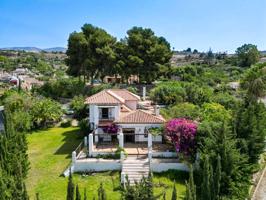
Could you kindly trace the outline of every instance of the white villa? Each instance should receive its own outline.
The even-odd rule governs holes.
[[[111,135],[104,135],[103,128],[113,123],[114,124],[118,125],[118,126],[124,134],[124,143],[147,142],[147,137],[146,130],[152,127],[160,127],[166,121],[159,113],[159,107],[154,105],[154,109],[149,104],[149,107],[140,104],[141,98],[125,89],[107,89],[87,98],[85,103],[89,105],[90,114],[89,117],[89,122],[95,126],[97,135],[99,133],[99,138],[95,137],[96,143],[99,139],[99,141],[111,141],[112,139]],[[155,136],[152,141],[158,142],[162,142],[162,136]],[[100,135],[102,133],[102,138]]]
[[[72,154],[71,172],[82,172],[99,171],[116,170],[121,171],[121,183],[125,184],[127,175],[130,184],[140,181],[143,176],[147,177],[150,171],[155,172],[160,172],[172,169],[187,171],[189,170],[186,164],[180,162],[171,142],[167,141],[163,138],[163,133],[152,134],[149,128],[161,127],[165,123],[165,119],[159,115],[159,106],[151,106],[151,101],[141,101],[140,97],[124,89],[107,89],[87,98],[85,104],[89,105],[90,112],[89,117],[89,121],[92,126],[93,123],[93,130],[76,149]],[[107,127],[115,127],[114,132],[105,133]],[[69,167],[64,173],[65,177],[69,175]],[[143,97],[145,100],[145,91]]]

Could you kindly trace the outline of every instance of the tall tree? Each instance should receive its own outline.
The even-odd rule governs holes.
[[[76,186],[76,196],[75,200],[81,200],[81,193],[80,195],[78,184]]]
[[[239,140],[239,145],[241,152],[247,154],[249,157],[249,162],[256,164],[259,159],[261,153],[263,153],[265,147],[266,127],[266,109],[264,104],[253,100],[250,101],[246,100],[246,102],[242,102],[237,111],[235,121],[235,129],[237,137]]]
[[[177,194],[175,182],[174,182],[172,194],[171,200],[177,200]]]
[[[194,179],[193,170],[192,166],[190,165],[189,177],[189,181],[190,182],[186,183],[186,193],[185,200],[196,200],[196,187],[194,183]]]
[[[247,70],[245,72],[241,81],[241,87],[247,91],[247,96],[249,99],[250,100],[258,100],[258,98],[263,97],[265,96],[266,92],[266,63],[263,63],[253,66]]]
[[[107,199],[105,190],[103,186],[103,183],[101,182],[99,187],[98,190],[98,200],[106,200]]]
[[[85,187],[84,190],[84,200],[87,200],[87,192]]]
[[[15,131],[11,114],[8,108],[6,108],[4,118],[5,130],[0,135],[0,172],[1,176],[0,187],[0,196],[4,199],[18,199],[27,200],[28,198],[27,191],[25,185],[25,181],[29,167],[29,163],[27,153],[27,145],[25,135],[24,133],[20,133]]]
[[[210,181],[211,176],[210,167],[209,158],[207,155],[204,159],[204,162],[202,174],[202,179],[203,177],[201,188],[201,200],[211,200],[211,196]]]
[[[151,29],[147,29],[140,27],[134,27],[127,31],[127,36],[125,39],[127,46],[128,50],[127,61],[127,65],[131,70],[133,74],[138,75],[141,82],[145,81],[148,83],[152,82],[156,77],[159,71],[160,65],[167,65],[172,57],[172,53],[170,48],[170,44],[166,40],[165,38],[161,37],[157,37]]]
[[[73,181],[71,170],[70,171],[68,182],[67,191],[67,198],[65,199],[70,200],[74,200],[74,193],[75,187]]]
[[[67,64],[69,64],[69,68],[68,70],[69,74],[77,76],[83,73],[84,78],[89,77],[92,85],[94,83],[94,79],[97,77],[103,78],[106,74],[110,72],[110,68],[112,68],[115,64],[116,59],[116,55],[114,50],[114,46],[116,41],[116,39],[109,34],[104,30],[100,28],[94,26],[90,24],[84,24],[82,28],[82,32],[78,33],[74,32],[69,36],[68,45],[67,56],[68,54]]]
[[[214,182],[214,190],[215,194],[214,199],[218,200],[220,195],[220,189],[221,173],[221,159],[220,155],[218,155],[217,160],[215,173]]]
[[[256,45],[250,44],[245,44],[240,47],[237,48],[236,53],[238,57],[240,67],[248,67],[255,63],[259,61],[259,52]]]

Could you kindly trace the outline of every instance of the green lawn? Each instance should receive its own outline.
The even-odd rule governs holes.
[[[30,199],[34,199],[35,193],[39,193],[41,200],[63,200],[66,198],[67,178],[62,177],[60,176],[70,162],[71,158],[71,153],[82,140],[78,134],[78,128],[53,128],[42,131],[38,131],[28,135],[29,159],[31,163],[31,167],[27,181],[27,187]],[[91,199],[95,196],[97,200],[97,188],[102,181],[106,190],[108,199],[113,200],[120,199],[119,184],[120,177],[120,172],[104,172],[102,173],[94,173],[88,176],[83,176],[79,174],[74,174],[74,182],[79,185],[79,187],[82,193],[86,186],[88,199]],[[171,171],[154,175],[155,193],[157,195],[161,194],[165,189],[167,193],[167,199],[171,199],[171,195],[173,183],[175,179],[178,196],[181,200],[185,192],[184,180],[187,176],[187,174],[175,171]]]

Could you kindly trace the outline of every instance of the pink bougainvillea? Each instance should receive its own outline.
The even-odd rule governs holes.
[[[190,120],[182,118],[178,118],[170,120],[166,123],[165,130],[167,135],[174,144],[177,152],[182,153],[186,155],[190,155],[195,152],[195,138],[197,131],[197,124],[194,122]]]
[[[113,134],[117,133],[119,128],[118,127],[116,124],[111,124],[109,125],[104,127],[103,130],[106,134],[107,133]]]

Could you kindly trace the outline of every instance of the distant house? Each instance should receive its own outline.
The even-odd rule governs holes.
[[[122,81],[123,81],[121,76],[119,75],[114,76],[116,75],[112,76],[105,76],[103,80],[104,83],[122,83]],[[136,75],[133,75],[129,76],[129,77],[127,81],[128,84],[132,84],[140,82],[139,81],[139,77]]]
[[[125,143],[130,142],[130,143],[141,142],[147,141],[147,135],[145,135],[145,131],[150,128],[155,127],[159,127],[166,121],[159,113],[159,109],[156,105],[154,109],[139,109],[140,97],[124,89],[108,89],[100,92],[87,98],[85,104],[89,105],[90,111],[89,121],[96,127],[97,133],[103,133],[105,127],[111,124],[114,124],[121,128],[123,133],[125,133],[124,141]],[[108,141],[112,139],[111,136],[108,135],[103,138],[98,138],[104,141]],[[159,137],[154,137],[154,141],[162,142],[162,136],[157,136]]]

